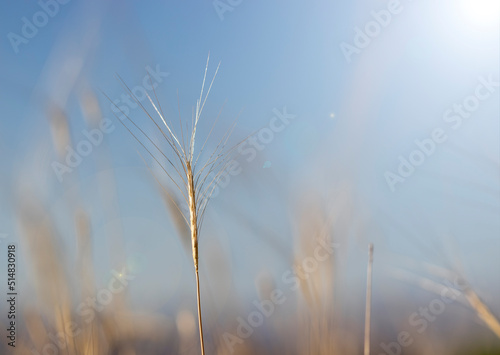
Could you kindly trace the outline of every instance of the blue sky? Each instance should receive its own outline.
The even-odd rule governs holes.
[[[215,200],[205,229],[218,241],[204,242],[207,249],[214,243],[221,246],[241,277],[232,282],[242,291],[254,286],[247,283],[266,264],[278,277],[287,264],[275,257],[273,249],[233,215],[238,210],[256,224],[271,231],[287,253],[293,250],[293,206],[300,203],[299,195],[317,192],[337,199],[340,190],[350,191],[345,221],[345,268],[354,263],[360,269],[352,273],[362,277],[366,244],[375,242],[382,258],[395,254],[445,264],[442,254],[454,254],[471,277],[490,294],[500,291],[487,283],[498,269],[499,195],[498,175],[499,155],[499,90],[498,85],[456,131],[443,118],[445,112],[471,96],[482,80],[499,81],[499,22],[495,2],[483,1],[312,1],[269,2],[244,0],[220,17],[211,1],[71,1],[59,7],[55,15],[15,52],[8,38],[9,33],[22,34],[23,16],[30,20],[42,8],[35,2],[3,2],[0,6],[0,98],[0,156],[2,160],[2,226],[16,240],[15,209],[16,192],[20,182],[30,185],[56,215],[63,231],[71,229],[61,201],[77,185],[94,220],[96,236],[103,235],[102,227],[121,219],[128,251],[139,250],[155,263],[148,271],[152,279],[163,276],[164,262],[190,276],[190,258],[181,258],[182,249],[169,218],[128,133],[120,125],[105,138],[106,148],[98,147],[62,185],[56,180],[50,164],[55,158],[47,116],[47,103],[60,104],[68,117],[73,142],[80,142],[85,125],[79,100],[83,91],[96,92],[103,117],[113,119],[113,113],[101,90],[111,98],[119,98],[123,91],[114,76],[117,72],[131,88],[143,82],[146,65],[169,73],[156,91],[167,112],[176,117],[178,89],[182,116],[188,118],[199,92],[206,59],[210,51],[209,77],[221,61],[221,66],[207,105],[201,133],[207,133],[213,118],[227,99],[219,126],[225,129],[242,110],[235,134],[235,140],[268,125],[276,110],[286,109],[297,117],[260,152],[254,161],[243,164],[244,170]],[[392,193],[383,174],[397,171],[400,155],[407,160],[416,147],[414,141],[428,139],[436,128],[442,128],[450,136]],[[107,220],[101,213],[96,182],[109,169],[115,177],[120,215]],[[356,27],[362,31],[391,8],[396,9],[362,49],[347,59],[342,50],[342,42],[355,47]],[[96,262],[104,270],[109,269],[106,259],[108,248],[102,238],[97,238]],[[62,232],[68,246],[73,245],[71,233]],[[154,291],[157,284],[149,280],[142,287]],[[102,155],[112,166],[98,165]],[[138,109],[130,115],[143,119]],[[183,282],[176,278],[171,285]]]

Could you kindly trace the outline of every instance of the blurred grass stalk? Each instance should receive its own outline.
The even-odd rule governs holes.
[[[480,298],[471,286],[461,278],[465,284],[458,285],[456,280],[460,279],[457,273],[431,264],[423,263],[423,268],[436,277],[443,277],[448,281],[455,284],[455,286],[459,286],[458,290],[464,299],[457,299],[462,305],[469,306],[476,314],[481,321],[500,339],[500,322],[490,309]],[[397,269],[392,272],[394,277],[403,281],[416,285],[425,290],[440,296],[442,295],[444,289],[448,287],[426,277],[419,276],[411,272],[401,269]],[[414,266],[419,264],[413,263],[408,263]]]
[[[364,355],[370,355],[370,334],[371,312],[372,285],[372,274],[373,256],[374,248],[373,244],[369,244],[369,260],[367,270],[367,281],[366,294],[365,317],[365,323],[364,346]]]

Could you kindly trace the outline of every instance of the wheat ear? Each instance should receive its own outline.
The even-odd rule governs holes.
[[[201,352],[204,355],[204,344],[202,323],[201,310],[201,303],[200,290],[198,266],[198,230],[197,217],[195,184],[194,183],[194,177],[190,161],[187,161],[186,164],[187,172],[188,194],[189,204],[190,220],[190,224],[192,248],[192,253],[195,270],[197,291],[197,304],[199,328]]]
[[[250,135],[232,148],[226,149],[228,141],[234,129],[237,117],[231,126],[227,129],[211,154],[198,169],[198,162],[203,152],[221,113],[216,118],[201,148],[195,158],[195,145],[198,122],[218,71],[220,62],[205,95],[205,84],[209,60],[208,56],[203,79],[200,96],[193,111],[190,134],[184,135],[179,108],[179,124],[181,131],[180,138],[172,128],[172,123],[167,122],[150,77],[150,84],[153,88],[155,101],[146,93],[148,99],[156,114],[156,120],[148,111],[141,102],[119,76],[116,76],[129,94],[159,131],[173,153],[174,157],[168,157],[152,139],[124,112],[104,93],[107,98],[123,115],[123,120],[117,117],[119,121],[149,154],[173,183],[184,199],[189,208],[189,216],[185,216],[173,197],[169,195],[170,199],[180,212],[191,232],[192,255],[195,270],[197,290],[197,303],[201,353],[205,355],[201,309],[201,299],[198,267],[199,263],[199,257],[198,236],[209,200],[217,185],[221,175],[233,160],[237,147],[248,139]],[[164,165],[159,161],[163,158],[168,164]],[[150,151],[146,144],[154,146]],[[170,166],[170,172],[166,169]]]

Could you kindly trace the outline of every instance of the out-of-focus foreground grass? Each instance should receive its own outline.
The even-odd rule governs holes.
[[[126,250],[122,226],[107,228],[105,245],[109,246],[108,258],[105,262],[113,271],[103,279],[99,273],[93,247],[96,243],[92,218],[96,211],[120,219],[118,190],[112,174],[93,188],[104,192],[98,206],[90,205],[77,188],[58,202],[65,208],[65,217],[54,215],[40,188],[47,188],[50,183],[15,193],[13,201],[19,226],[20,248],[27,261],[23,266],[33,283],[28,301],[19,305],[20,326],[16,354],[199,354],[195,305],[190,290],[178,290],[176,296],[155,312],[138,311],[129,298],[128,286],[137,278],[148,277],[137,272],[145,258]],[[325,196],[306,186],[301,187],[301,194],[284,198],[292,202],[290,212],[290,251],[268,234],[272,228],[230,211],[223,218],[237,221],[239,228],[248,230],[264,240],[288,268],[277,277],[265,266],[255,274],[255,280],[243,280],[259,295],[256,301],[232,290],[224,302],[224,311],[216,314],[213,310],[218,293],[217,285],[239,278],[239,269],[229,266],[232,257],[219,248],[201,248],[206,261],[200,266],[207,276],[202,292],[207,300],[203,305],[207,354],[361,354],[363,342],[364,281],[360,282],[361,295],[346,296],[346,279],[351,276],[346,268],[344,249],[335,246],[351,243],[346,226],[359,222],[349,217],[353,204],[350,185],[337,187],[336,193]],[[401,281],[401,291],[374,282],[375,298],[371,326],[371,354],[500,354],[498,320],[463,279],[457,283],[458,274],[454,271],[401,257],[401,268],[394,271],[394,278]],[[54,152],[44,158],[49,162],[65,156],[65,148],[70,142],[71,120],[57,107],[46,112],[52,128],[52,148],[41,148]],[[175,227],[157,238],[178,238],[186,247],[185,258],[189,258],[189,235],[164,186],[151,178],[151,185],[165,201],[164,215]],[[80,99],[87,119],[84,123],[90,131],[100,124],[101,113],[96,96],[90,93]],[[112,169],[113,165],[107,146],[103,144],[89,157],[102,167]],[[137,292],[144,303],[161,300],[164,295],[144,289]],[[404,295],[409,286],[424,302],[419,305]],[[168,269],[158,283],[168,283],[178,270]],[[438,296],[451,290],[455,301],[445,304]],[[419,312],[423,304],[430,309],[431,314],[412,316],[408,309]],[[375,274],[385,270],[375,251]],[[1,353],[11,350],[1,342]],[[78,179],[76,169],[68,179]],[[366,259],[360,259],[359,264],[366,265]]]

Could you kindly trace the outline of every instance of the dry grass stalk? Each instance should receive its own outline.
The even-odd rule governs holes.
[[[118,120],[150,155],[166,174],[181,194],[189,208],[189,216],[185,216],[173,196],[168,196],[182,216],[190,230],[191,236],[191,246],[196,278],[198,318],[200,337],[201,353],[204,355],[204,346],[201,311],[201,301],[198,266],[199,262],[198,234],[202,224],[206,207],[211,196],[217,185],[220,176],[232,161],[233,155],[238,145],[226,150],[226,145],[235,126],[235,121],[225,133],[210,156],[205,160],[203,165],[199,167],[198,162],[211,135],[218,118],[214,122],[211,129],[200,150],[195,157],[195,145],[197,129],[200,117],[218,71],[220,64],[217,68],[205,95],[204,91],[209,58],[207,60],[200,96],[193,111],[192,124],[189,134],[183,131],[180,116],[179,123],[181,132],[180,136],[175,134],[171,122],[167,123],[155,91],[153,90],[155,101],[146,93],[152,107],[161,121],[157,122],[140,101],[119,76],[118,78],[130,95],[156,127],[170,147],[174,155],[172,159],[165,154],[158,146],[126,113],[122,112],[125,118],[125,122]],[[155,152],[159,153],[161,157],[156,156],[151,150],[147,148],[145,144],[152,144]],[[159,161],[164,158],[172,170],[168,172],[166,167]],[[142,141],[140,137],[144,137],[146,141]],[[109,97],[104,94],[110,101]]]
[[[373,257],[373,253],[374,249],[373,244],[369,244],[369,260],[367,270],[367,283],[366,296],[365,315],[365,319],[364,342],[364,355],[370,355],[370,334],[371,312],[372,285],[372,273]]]
[[[468,287],[465,291],[465,296],[470,305],[474,310],[479,318],[494,332],[496,336],[500,338],[500,323],[497,318],[496,318],[488,307],[483,303],[479,297],[472,288]]]
[[[51,316],[56,333],[64,333],[68,326],[72,321],[70,292],[68,276],[65,271],[64,265],[59,256],[60,252],[58,247],[57,234],[53,222],[41,203],[34,198],[23,197],[20,203],[19,216],[19,220],[23,238],[22,245],[28,252],[33,262],[33,266],[36,292],[49,312],[46,313]],[[72,354],[76,354],[77,345],[74,339],[68,343],[68,351]],[[52,275],[47,279],[45,275]]]
[[[341,353],[333,318],[334,311],[335,295],[334,289],[335,283],[334,267],[336,258],[336,254],[331,254],[326,259],[318,260],[318,266],[316,270],[306,273],[301,264],[307,258],[313,256],[319,242],[328,243],[332,242],[336,233],[338,215],[323,207],[322,198],[316,194],[312,194],[308,192],[300,197],[300,206],[297,212],[297,231],[298,243],[294,258],[294,269],[301,281],[299,289],[303,297],[304,303],[299,306],[297,327],[300,333],[293,349],[288,349],[289,353],[328,355]]]
[[[455,300],[465,306],[470,306],[475,313],[494,334],[500,338],[500,322],[484,302],[480,298],[470,285],[466,282],[464,277],[459,278],[459,274],[450,270],[430,264],[424,263],[424,269],[429,272],[434,276],[439,277],[443,277],[452,283],[455,283],[458,289],[453,288],[459,292],[459,296]],[[441,284],[428,278],[418,276],[413,273],[400,269],[393,271],[393,276],[401,280],[415,284],[425,290],[441,296],[443,290],[450,287]],[[460,285],[456,284],[458,278],[462,280]],[[418,264],[414,263],[414,266]]]

